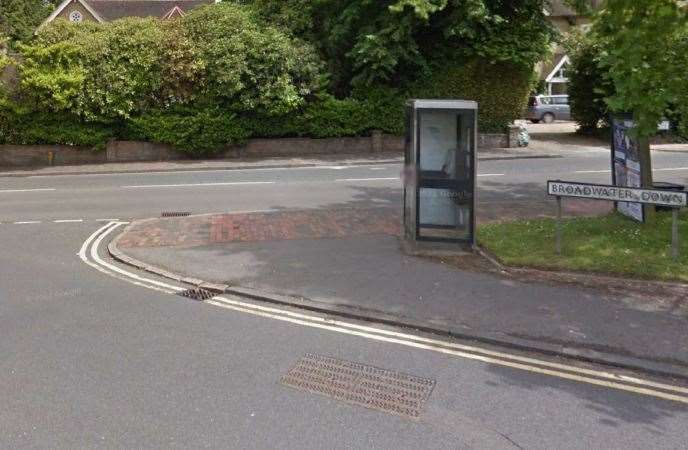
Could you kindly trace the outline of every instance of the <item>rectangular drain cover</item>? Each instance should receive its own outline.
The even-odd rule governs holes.
[[[287,374],[282,377],[281,382],[285,385],[310,392],[329,396],[333,398],[362,406],[412,418],[418,418],[435,385],[435,381],[351,362],[307,353]]]
[[[197,289],[191,289],[180,292],[178,295],[184,297],[189,298],[193,300],[202,301],[209,300],[215,296],[215,294],[207,290],[201,289],[195,288]]]
[[[172,211],[174,212],[162,212],[161,215],[162,218],[181,217],[187,217],[191,215],[191,213],[189,212],[176,212]]]

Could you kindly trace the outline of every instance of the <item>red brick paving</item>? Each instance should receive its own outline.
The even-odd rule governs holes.
[[[121,248],[175,246],[195,246],[219,243],[236,242],[253,242],[275,240],[338,238],[350,236],[375,234],[398,235],[401,231],[401,219],[398,211],[388,208],[364,209],[352,209],[288,211],[282,212],[228,214],[167,219],[158,219],[136,223],[117,243]]]
[[[122,248],[175,246],[189,247],[228,242],[256,242],[272,240],[283,240],[337,238],[372,234],[399,235],[402,229],[400,208],[374,208],[321,209],[260,213],[247,213],[212,215],[177,218],[154,219],[137,223],[122,236],[118,244]],[[478,211],[479,222],[514,220],[520,218],[552,217],[555,213],[554,201],[528,201],[483,202]],[[611,202],[575,201],[564,201],[565,214],[569,216],[596,215],[608,213],[612,209]]]

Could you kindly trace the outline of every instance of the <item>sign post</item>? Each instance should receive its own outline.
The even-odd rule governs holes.
[[[680,208],[676,207],[672,209],[672,257],[674,261],[678,261],[680,254],[679,229],[679,212]]]
[[[548,181],[548,195],[556,197],[557,203],[556,239],[555,246],[557,254],[561,254],[561,232],[562,210],[562,198],[566,197],[613,201],[614,202],[643,205],[656,205],[667,206],[673,208],[672,219],[672,257],[676,262],[680,256],[679,237],[679,212],[682,207],[688,206],[688,192],[654,189],[635,188],[596,184],[561,181]]]
[[[557,255],[561,255],[562,251],[562,229],[561,231],[562,226],[561,222],[562,222],[562,196],[556,196],[557,206],[557,212],[555,246],[556,251]]]

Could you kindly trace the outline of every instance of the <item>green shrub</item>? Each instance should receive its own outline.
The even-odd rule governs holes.
[[[593,133],[601,125],[608,125],[609,110],[605,98],[613,94],[613,84],[607,79],[603,70],[599,68],[598,57],[600,50],[597,44],[588,37],[581,35],[572,35],[567,44],[569,57],[571,58],[571,64],[568,70],[569,83],[568,90],[572,116],[579,126],[579,131],[583,133]]]
[[[78,117],[68,114],[57,114],[42,112],[33,112],[20,108],[8,101],[2,101],[0,105],[0,144],[34,145],[41,144],[56,144],[92,147],[98,149],[103,149],[107,141],[117,136],[115,129],[111,124],[103,123],[85,122]]]
[[[162,21],[151,19],[128,18],[103,24],[87,23],[76,25],[60,20],[45,27],[31,43],[21,47],[23,61],[18,68],[21,74],[21,92],[26,104],[42,110],[71,113],[91,121],[125,120],[151,109],[162,109],[196,102],[217,105],[228,111],[254,111],[267,114],[285,114],[303,105],[305,98],[322,86],[321,65],[312,47],[272,27],[260,24],[248,9],[236,5],[218,4],[211,7],[198,8],[178,21]]]
[[[130,120],[126,137],[169,144],[182,151],[194,157],[210,156],[228,146],[242,142],[250,136],[250,131],[246,128],[246,124],[234,114],[222,111],[217,108],[180,108],[153,111]]]
[[[320,62],[314,49],[309,45],[292,37],[275,27],[258,22],[257,17],[248,9],[240,5],[220,4],[199,8],[182,18],[182,29],[193,43],[203,63],[202,81],[199,85],[200,94],[206,102],[218,104],[233,111],[249,111],[274,115],[288,113],[303,105],[305,97],[317,91],[322,83]]]
[[[368,136],[373,129],[392,134],[402,134],[404,126],[404,98],[398,91],[384,88],[374,88],[361,92],[357,92],[357,96],[343,99],[337,99],[330,95],[321,95],[313,99],[301,110],[292,114],[272,117],[251,117],[248,121],[253,137],[308,137],[319,138],[357,136]]]
[[[516,43],[529,51],[521,55],[508,53],[509,45],[500,51],[498,33],[493,28],[489,42],[482,42],[480,36],[473,36],[471,45],[460,44],[455,37],[443,39],[444,44],[436,50],[430,38],[443,30],[455,30],[450,19],[462,12],[455,5],[445,9],[430,26],[432,33],[426,35],[417,11],[394,11],[369,2],[354,2],[381,17],[389,32],[397,28],[396,18],[405,17],[414,25],[401,35],[412,36],[426,61],[413,71],[401,70],[411,62],[390,61],[391,72],[352,85],[352,79],[377,67],[363,55],[378,44],[368,40],[365,23],[331,24],[314,28],[303,22],[291,33],[278,24],[270,25],[252,8],[227,2],[199,8],[176,21],[131,18],[103,24],[91,22],[75,25],[59,19],[42,29],[33,41],[21,47],[20,89],[12,95],[22,107],[0,107],[0,141],[18,143],[57,143],[101,146],[110,138],[147,140],[166,143],[195,156],[207,156],[252,137],[281,137],[300,136],[317,138],[370,135],[371,129],[401,135],[405,126],[404,102],[409,98],[453,98],[479,101],[481,132],[503,132],[506,125],[521,115],[531,84],[532,72],[526,63],[537,55],[549,32],[538,33],[538,43]],[[313,46],[345,46],[326,56],[330,70],[338,80],[327,93],[323,64]],[[407,41],[384,34],[395,43],[373,59],[388,60],[389,52],[408,51],[412,48],[396,49]],[[328,14],[339,18],[343,13],[330,3],[326,12],[313,4],[306,16]],[[347,28],[367,50],[361,54],[346,56],[354,43],[347,40]],[[507,17],[519,17],[534,6],[527,0],[528,8],[522,10],[508,5],[503,7]],[[502,24],[497,26],[519,36],[528,26]],[[335,67],[335,53],[348,61],[343,72]],[[317,33],[324,33],[326,29],[334,35],[325,42],[315,42]],[[399,88],[390,87],[378,78],[398,82]],[[488,17],[484,17],[462,31],[467,33]],[[489,8],[491,17],[502,7],[496,3]],[[474,52],[483,56],[456,57]],[[334,86],[346,78],[346,87]],[[300,5],[310,4],[304,0],[294,0]],[[369,67],[364,71],[354,60]],[[532,23],[541,23],[539,15]]]

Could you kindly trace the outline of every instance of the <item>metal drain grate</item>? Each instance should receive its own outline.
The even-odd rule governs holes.
[[[362,406],[412,418],[418,418],[435,385],[435,381],[351,362],[307,353],[287,374],[282,377],[281,382],[285,385],[310,392],[329,396],[333,398]]]
[[[197,289],[191,289],[180,292],[178,295],[187,298],[198,301],[203,301],[208,300],[214,297],[215,295],[214,293],[203,289],[195,288]]]
[[[161,217],[165,218],[176,217],[187,217],[191,215],[191,212],[180,212],[171,211],[167,212],[163,212],[161,213]]]

